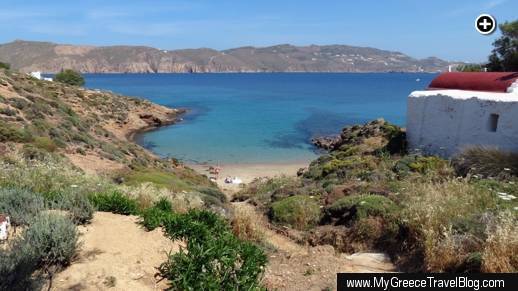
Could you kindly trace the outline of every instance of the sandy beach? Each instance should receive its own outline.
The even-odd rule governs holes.
[[[309,162],[297,162],[293,163],[279,163],[249,164],[226,164],[220,165],[221,171],[216,181],[221,188],[221,189],[233,192],[239,190],[239,185],[235,184],[229,184],[224,181],[226,177],[236,177],[242,180],[242,182],[246,184],[259,177],[272,177],[281,175],[292,176],[296,176],[297,171],[301,168],[306,168],[309,164]],[[212,165],[189,164],[188,166],[200,173],[210,177],[209,168]]]

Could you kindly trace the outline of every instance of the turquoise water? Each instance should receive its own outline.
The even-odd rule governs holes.
[[[198,162],[245,163],[298,162],[311,160],[316,157],[315,148],[308,142],[314,136],[337,133],[345,125],[361,123],[380,117],[397,124],[405,125],[406,98],[411,91],[425,88],[436,75],[432,74],[376,73],[369,74],[273,73],[266,74],[86,74],[87,87],[105,89],[126,95],[142,97],[160,104],[177,108],[181,107],[189,109],[183,122],[140,135],[137,141],[162,156],[172,156],[189,163]]]

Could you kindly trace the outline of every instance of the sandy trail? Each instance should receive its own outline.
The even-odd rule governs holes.
[[[276,290],[322,290],[328,289],[336,290],[336,273],[341,272],[392,272],[397,271],[388,256],[381,253],[358,253],[350,255],[336,252],[332,246],[318,246],[314,247],[301,245],[271,229],[266,218],[251,205],[245,202],[237,202],[232,205],[255,215],[256,225],[264,235],[264,241],[275,250],[268,252],[269,260],[263,281],[264,285],[269,289]]]
[[[79,227],[81,246],[78,259],[62,272],[56,275],[53,281],[52,290],[161,290],[167,287],[164,281],[158,283],[154,276],[157,271],[156,267],[166,260],[168,251],[176,252],[179,248],[179,244],[172,241],[164,236],[162,230],[158,229],[148,232],[137,224],[138,218],[134,216],[125,216],[102,212],[96,212],[91,223],[84,227]]]

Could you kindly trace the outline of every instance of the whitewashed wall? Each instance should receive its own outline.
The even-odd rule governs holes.
[[[518,152],[518,93],[499,93],[453,90],[432,90],[430,91],[415,91],[408,97],[407,118],[407,137],[410,150],[416,150],[428,154],[434,154],[446,157],[451,156],[468,146],[477,145],[490,146]],[[499,114],[497,132],[490,132],[490,114]]]

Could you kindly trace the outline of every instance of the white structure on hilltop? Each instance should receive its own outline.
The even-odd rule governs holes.
[[[420,151],[426,154],[433,154],[445,157],[453,156],[464,148],[472,146],[485,146],[518,152],[518,73],[443,73],[432,81],[427,91],[413,91],[408,98],[407,119],[407,140],[410,151]]]
[[[52,78],[49,78],[43,77],[41,72],[39,71],[34,71],[29,74],[30,76],[35,78],[39,80],[52,81]]]
[[[40,80],[42,79],[41,72],[39,71],[33,71],[35,72],[31,72],[30,75],[30,76]]]

